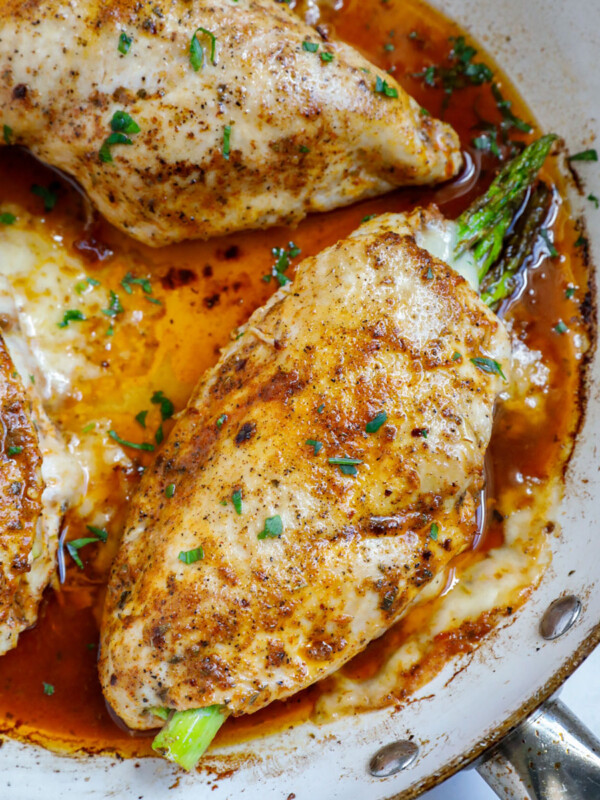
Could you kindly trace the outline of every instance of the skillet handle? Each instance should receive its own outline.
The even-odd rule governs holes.
[[[600,742],[559,700],[551,699],[546,702],[531,716],[515,728],[500,742],[484,755],[476,765],[477,771],[502,800],[598,800],[600,796]]]

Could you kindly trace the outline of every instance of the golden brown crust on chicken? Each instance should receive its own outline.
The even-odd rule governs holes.
[[[375,224],[302,263],[295,280],[252,315],[242,336],[225,350],[217,366],[206,374],[132,503],[122,549],[114,565],[103,622],[100,672],[106,698],[131,727],[150,728],[157,722],[143,710],[156,705],[183,709],[223,703],[235,714],[254,711],[275,699],[284,698],[336,669],[399,618],[418,591],[470,542],[474,529],[474,498],[481,487],[484,456],[491,430],[493,404],[502,382],[499,376],[482,372],[469,359],[484,355],[507,365],[509,351],[505,329],[456,272],[417,247],[412,236],[388,230],[383,217],[379,231]],[[281,536],[259,538],[267,519],[279,515],[282,522]],[[355,477],[327,459],[345,456],[360,460]],[[384,410],[388,418],[377,431],[368,433],[366,424]],[[185,564],[178,555],[202,547],[205,557]],[[242,514],[237,514],[231,499],[236,490],[242,492]],[[307,439],[322,443],[318,453]]]
[[[42,494],[44,487],[41,470],[42,458],[38,444],[38,437],[31,415],[30,402],[4,343],[0,335],[0,430],[2,434],[0,453],[0,494],[2,498],[0,505],[0,655],[15,643],[18,632],[35,620],[38,598],[31,598],[27,578],[31,568],[36,531],[42,510]]]
[[[299,220],[312,211],[322,211],[407,184],[433,183],[453,177],[461,163],[458,138],[449,126],[421,113],[421,109],[387,73],[373,66],[351,47],[339,42],[325,42],[284,5],[273,0],[136,2],[132,0],[39,2],[5,2],[0,10],[0,122],[12,129],[8,140],[29,147],[37,156],[76,177],[105,218],[137,238],[152,245]],[[112,164],[101,161],[101,146],[111,132],[110,121],[115,111],[124,109],[142,129],[129,135],[131,143],[111,146]],[[210,58],[210,38],[199,32],[206,58],[197,73],[190,65],[190,40],[200,26],[216,35],[215,65]],[[121,32],[133,40],[126,55],[117,49]],[[303,49],[305,40],[317,51]]]

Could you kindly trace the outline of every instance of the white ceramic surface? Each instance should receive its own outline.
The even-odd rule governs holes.
[[[596,353],[590,407],[569,472],[562,519],[563,533],[555,543],[554,561],[541,586],[514,621],[477,652],[468,665],[448,686],[443,685],[455,670],[446,670],[400,713],[379,712],[320,728],[309,725],[238,748],[252,758],[243,769],[215,783],[213,775],[182,775],[165,762],[150,759],[138,762],[99,758],[87,760],[67,759],[8,740],[0,750],[0,797],[6,800],[125,798],[198,800],[206,797],[286,800],[292,793],[297,800],[381,800],[423,787],[434,774],[464,765],[464,754],[473,751],[529,699],[540,695],[557,670],[566,669],[573,653],[584,644],[600,620],[600,581],[596,581],[600,545],[595,523],[600,514],[599,434],[600,430],[600,362]],[[600,48],[600,0],[439,0],[436,4],[463,25],[493,53],[523,94],[544,130],[555,130],[565,137],[573,152],[591,146],[600,128],[600,72],[595,66]],[[383,781],[369,777],[366,768],[370,756],[382,745],[411,735],[421,746],[419,758],[408,771]],[[537,633],[538,620],[549,602],[562,593],[577,593],[585,604],[579,621],[567,635],[553,642],[542,642]],[[585,198],[574,198],[575,212],[585,211],[595,260],[600,262],[600,213]],[[585,164],[579,172],[587,178],[588,191],[600,194],[600,164]]]

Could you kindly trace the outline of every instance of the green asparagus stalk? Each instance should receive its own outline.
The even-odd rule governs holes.
[[[227,717],[227,711],[221,705],[213,705],[208,707],[175,712],[170,718],[155,738],[152,745],[153,749],[165,758],[178,764],[188,771],[194,768]]]
[[[500,301],[511,294],[514,288],[514,277],[527,258],[533,253],[535,245],[541,236],[551,203],[551,191],[544,183],[540,183],[532,192],[526,207],[512,233],[507,240],[502,256],[497,263],[487,274],[480,285],[480,295],[483,301],[492,308],[496,308]]]
[[[471,250],[478,268],[479,281],[483,280],[490,268],[499,257],[503,247],[505,238],[516,214],[526,198],[528,190],[535,180],[557,136],[553,134],[548,134],[528,145],[523,152],[505,166],[493,181],[487,192],[475,201],[457,220],[458,230],[457,244],[455,253],[458,257],[467,250]]]

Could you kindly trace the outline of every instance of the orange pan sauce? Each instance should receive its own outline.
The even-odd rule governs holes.
[[[140,409],[139,398],[147,389],[163,388],[178,410],[184,406],[199,375],[217,361],[219,350],[238,326],[276,290],[276,280],[262,280],[274,261],[270,249],[293,241],[305,256],[314,254],[352,231],[365,215],[388,211],[399,212],[436,201],[447,216],[454,217],[488,185],[499,161],[471,147],[480,117],[498,123],[501,118],[488,84],[455,91],[445,112],[478,168],[467,192],[463,180],[437,190],[407,189],[345,209],[310,218],[294,229],[281,228],[152,250],[132,241],[99,219],[90,227],[81,195],[66,182],[61,183],[57,208],[45,217],[48,234],[58,235],[83,258],[88,274],[119,293],[124,305],[138,304],[138,323],[115,327],[110,353],[102,345],[96,355],[103,374],[96,381],[83,383],[54,418],[67,431],[79,433],[94,416],[109,418],[122,437],[140,440],[134,416]],[[127,502],[139,478],[139,466],[147,464],[152,456],[130,452],[134,467],[114,471],[108,487],[112,502],[120,504],[106,545],[80,550],[85,569],[80,571],[67,556],[67,577],[59,592],[46,591],[36,628],[22,634],[17,648],[0,659],[0,731],[60,750],[116,753],[136,757],[150,753],[150,737],[133,737],[116,725],[105,706],[96,671],[98,625],[106,579]],[[526,290],[504,310],[529,347],[540,350],[549,371],[544,424],[530,425],[524,408],[498,413],[488,459],[489,486],[496,498],[516,485],[516,475],[543,480],[562,471],[578,421],[582,362],[576,347],[576,333],[584,331],[587,278],[584,248],[575,245],[580,233],[563,205],[557,202],[554,235],[561,258],[547,259],[528,275]],[[388,70],[432,114],[441,115],[444,94],[411,75],[443,60],[450,48],[449,38],[462,33],[457,26],[418,0],[349,0],[340,11],[330,11],[321,19],[336,35],[359,48],[374,62]],[[512,606],[484,614],[476,621],[436,637],[426,657],[401,678],[390,703],[398,703],[439,670],[452,654],[471,650],[495,624],[525,600],[525,591]],[[274,731],[309,717],[323,688],[320,684],[283,703],[276,703],[256,714],[227,722],[217,740],[229,743]],[[0,200],[17,203],[40,216],[41,202],[29,192],[32,183],[47,185],[57,177],[21,151],[0,148]],[[386,657],[426,622],[430,604],[419,607],[344,668],[351,677],[374,676]],[[118,285],[128,271],[151,276],[154,292],[163,306],[146,304],[122,292]],[[502,522],[490,516],[474,551],[460,557],[456,573],[480,553],[503,542]],[[495,70],[496,79],[519,118],[532,118],[509,83]],[[69,539],[87,535],[80,520],[70,519]],[[569,331],[561,336],[553,330],[559,319],[568,324]],[[475,59],[495,66],[482,50]],[[551,165],[544,177],[559,184]],[[43,693],[44,682],[55,687],[52,696]],[[565,294],[568,286],[578,287],[570,299]]]

